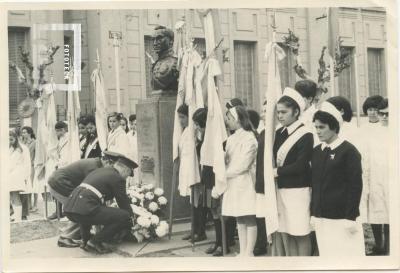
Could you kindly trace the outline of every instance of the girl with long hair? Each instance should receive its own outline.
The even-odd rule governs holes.
[[[10,130],[9,133],[9,176],[8,175],[9,183],[10,199],[12,207],[14,212],[14,216],[11,220],[19,221],[23,219],[22,214],[21,192],[27,191],[29,190],[31,171],[31,162],[30,158],[29,151],[25,145],[19,143],[18,136],[14,130]]]
[[[256,198],[255,185],[255,164],[257,149],[257,142],[249,117],[248,113],[243,106],[237,106],[229,109],[226,115],[226,120],[229,130],[235,132],[227,138],[225,158],[227,184],[227,188],[223,194],[222,209],[222,215],[227,216],[235,217],[237,221],[240,249],[240,256],[254,256],[253,252],[257,237],[256,212],[256,206],[255,202]],[[217,199],[218,195],[214,188],[212,191],[212,196]]]

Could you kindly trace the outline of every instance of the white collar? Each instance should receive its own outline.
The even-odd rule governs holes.
[[[332,150],[336,149],[336,148],[344,142],[344,141],[345,140],[340,137],[339,136],[336,140],[329,144],[325,143],[327,142],[322,142],[321,146],[321,150],[323,150],[327,147],[328,147]]]
[[[287,129],[289,135],[299,127],[302,123],[300,120],[296,120],[296,121],[292,123],[292,124],[287,127],[284,127],[284,129],[282,131],[286,129]]]

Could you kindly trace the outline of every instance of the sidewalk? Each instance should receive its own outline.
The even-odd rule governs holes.
[[[98,257],[105,258],[115,258],[119,257],[123,258],[140,257],[213,257],[205,254],[205,251],[213,242],[215,238],[214,231],[211,229],[207,230],[207,240],[197,243],[193,251],[190,243],[181,239],[184,233],[188,232],[190,228],[190,223],[174,224],[171,240],[167,236],[163,238],[149,242],[150,241],[139,243],[126,242],[116,245],[109,245],[115,252],[103,255],[98,255],[86,252],[79,248],[62,248],[57,246],[57,242],[58,236],[53,236],[49,238],[35,240],[11,244],[11,257],[16,258],[58,258],[62,257],[75,258],[94,258]],[[235,256],[238,251],[237,245],[228,256]]]

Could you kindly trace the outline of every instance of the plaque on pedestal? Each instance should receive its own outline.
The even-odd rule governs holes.
[[[165,196],[169,199],[171,194],[173,165],[172,151],[173,145],[174,114],[176,103],[176,96],[161,96],[140,101],[137,105],[137,123],[138,145],[138,151],[140,167],[140,178],[143,184],[151,183],[158,187],[164,188]],[[174,211],[173,213],[174,219],[181,219],[190,217],[190,206],[188,198],[181,197],[176,189],[173,190],[176,192],[174,202]],[[164,210],[168,214],[168,209]]]

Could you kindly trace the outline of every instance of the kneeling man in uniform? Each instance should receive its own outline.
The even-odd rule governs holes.
[[[65,206],[64,211],[67,217],[72,221],[79,223],[83,242],[82,248],[87,251],[101,253],[107,253],[112,251],[106,248],[103,243],[111,238],[117,233],[124,229],[128,228],[132,225],[131,218],[133,214],[126,191],[126,178],[133,175],[133,170],[139,166],[132,160],[122,155],[118,155],[118,159],[114,165],[97,169],[91,172],[71,194],[69,200]],[[93,225],[104,225],[103,229],[91,238],[90,230]],[[114,199],[115,198],[119,208],[105,206],[105,201]]]

